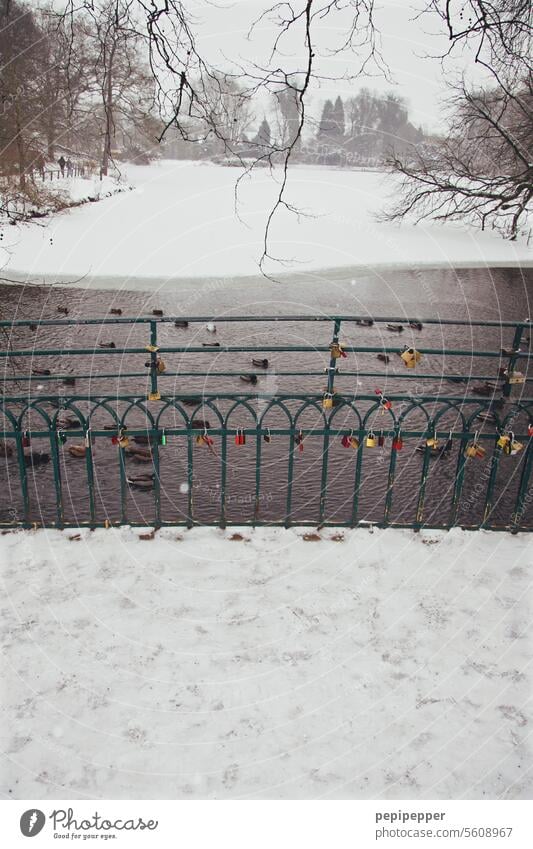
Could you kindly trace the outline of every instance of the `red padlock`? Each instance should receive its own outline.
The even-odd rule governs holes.
[[[118,435],[114,435],[111,439],[111,441],[113,445],[117,445],[119,441],[119,439]]]
[[[402,450],[403,446],[403,440],[399,434],[393,438],[392,445],[392,449],[396,451],[398,451]]]
[[[378,445],[379,447],[383,447],[385,444],[385,437],[383,433],[384,432],[381,432],[378,438]]]
[[[350,448],[350,438],[348,435],[344,435],[341,441],[342,446],[345,448]]]
[[[21,444],[22,442],[22,447],[26,448],[30,446],[30,437],[28,431],[25,431],[22,437]]]
[[[529,437],[533,436],[533,422],[530,422],[528,425],[528,435]]]
[[[298,436],[295,437],[295,443],[298,447],[299,453],[303,452],[304,448],[304,438],[302,430],[300,430]]]

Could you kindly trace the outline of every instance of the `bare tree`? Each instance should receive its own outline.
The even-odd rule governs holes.
[[[489,224],[511,239],[516,239],[533,195],[533,85],[531,61],[531,37],[533,33],[530,2],[526,0],[468,0],[459,4],[448,0],[432,0],[429,7],[445,21],[450,44],[448,54],[458,45],[467,44],[474,49],[474,60],[485,68],[492,77],[492,83],[484,88],[472,89],[464,80],[452,89],[450,129],[446,137],[435,142],[430,149],[412,150],[405,156],[391,159],[391,167],[403,176],[401,198],[388,213],[391,219],[414,213],[418,220],[425,218],[444,220],[464,219],[477,222],[484,228]]]
[[[456,90],[452,101],[453,115],[448,135],[430,146],[413,149],[410,157],[392,159],[392,167],[403,176],[401,199],[389,213],[389,218],[400,218],[413,213],[418,219],[429,218],[442,221],[463,219],[480,224],[481,228],[491,225],[514,241],[533,197],[533,92],[530,84],[524,82],[513,97],[501,88],[471,92],[463,82]]]

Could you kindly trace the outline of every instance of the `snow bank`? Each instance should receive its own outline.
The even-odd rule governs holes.
[[[265,222],[280,186],[265,168],[242,182],[238,198],[239,217],[235,216],[234,191],[239,170],[203,163],[168,161],[148,166],[128,166],[125,177],[136,186],[137,191],[115,196],[96,204],[55,216],[45,228],[31,225],[9,228],[0,250],[0,261],[9,271],[48,274],[164,278],[256,275],[263,248]],[[266,269],[277,273],[343,266],[510,265],[530,263],[533,258],[525,243],[508,243],[498,236],[467,227],[376,223],[374,215],[382,209],[384,199],[397,188],[394,178],[380,173],[318,169],[299,167],[290,172],[288,200],[309,215],[297,218],[282,209],[273,221],[269,253],[289,261],[289,265],[269,264]]]
[[[126,529],[89,532],[21,532],[0,536],[6,593],[2,611],[2,637],[7,683],[4,694],[2,793],[8,798],[480,798],[531,798],[530,753],[527,742],[531,688],[531,641],[527,639],[531,551],[528,537],[481,532],[325,531],[306,542],[303,529],[163,530],[152,540],[139,540],[140,531]]]

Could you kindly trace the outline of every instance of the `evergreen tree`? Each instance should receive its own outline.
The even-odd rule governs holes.
[[[320,122],[319,124],[318,135],[319,140],[324,141],[329,141],[331,138],[333,126],[333,106],[332,101],[328,99],[325,101]]]
[[[332,134],[337,141],[341,142],[344,137],[345,131],[345,117],[343,101],[340,96],[338,96],[332,109]]]
[[[266,147],[270,146],[271,138],[271,131],[270,126],[266,118],[263,118],[262,122],[256,135],[254,139],[254,143],[262,146]]]

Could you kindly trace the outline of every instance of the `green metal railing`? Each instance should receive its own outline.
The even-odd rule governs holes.
[[[379,526],[449,528],[457,524],[471,528],[532,530],[533,490],[531,486],[533,398],[527,397],[528,377],[529,352],[524,335],[533,326],[531,322],[470,321],[387,317],[373,319],[371,334],[380,331],[379,345],[360,345],[368,316],[175,317],[48,319],[0,322],[10,344],[0,354],[4,362],[2,407],[5,465],[3,491],[13,504],[0,505],[0,527],[115,525],[280,524],[353,526],[372,523]],[[278,344],[168,344],[161,334],[177,321],[196,331],[210,321],[226,327],[255,323],[276,333],[288,327],[331,324],[331,334],[320,343]],[[415,329],[419,326],[466,337],[478,328],[492,339],[489,349],[415,345],[422,362],[401,371],[357,368],[370,357],[389,359],[404,352],[404,346],[392,344],[386,325],[407,325],[410,342],[422,342],[425,334]],[[240,353],[255,356],[275,354],[284,365],[275,371],[276,380],[316,384],[315,390],[261,392],[261,381],[253,391],[227,391],[223,383],[243,375],[243,368],[203,368],[198,358],[225,357],[231,364]],[[118,344],[114,347],[28,345],[28,334],[51,335],[61,328],[94,328],[143,333],[145,344]],[[247,446],[252,509],[251,516],[231,509],[229,477],[231,444],[242,436]],[[145,486],[150,506],[141,517],[131,517],[128,507],[132,490],[141,484],[129,470],[136,438],[144,442]],[[186,478],[171,510],[167,492],[179,483],[163,483],[162,452],[172,452],[172,443],[179,444]],[[313,488],[317,504],[302,513],[296,491],[302,477],[303,445],[315,445]],[[216,497],[206,515],[195,502],[195,478],[198,467],[217,479]],[[446,473],[446,494],[435,511],[428,508],[428,490],[439,477],[437,460],[445,455],[455,460],[453,473]],[[269,487],[280,492],[277,515],[263,507],[266,442],[277,446],[268,463]],[[113,463],[117,467],[119,504],[113,509],[102,497],[102,477],[110,474]],[[365,500],[379,473],[386,483],[370,519]],[[290,367],[287,363],[299,355],[328,362],[323,368]],[[56,374],[26,369],[27,361],[60,363]],[[407,478],[411,481],[408,510],[400,510],[398,489]],[[68,516],[65,489],[71,500],[74,476],[78,515]],[[490,381],[493,387],[484,398],[475,394],[475,381]],[[147,371],[129,367],[131,359],[148,353]],[[67,380],[83,387],[79,393],[63,385],[48,393],[46,386]],[[467,455],[474,444],[487,456],[481,465]],[[129,359],[126,371],[111,368],[115,357]],[[442,387],[448,381],[466,390],[449,394]],[[472,375],[470,365],[479,359],[489,365]],[[347,462],[340,465],[338,450],[348,442]],[[66,413],[76,418],[68,432],[62,426]],[[373,389],[371,381],[377,378],[391,389]],[[341,492],[342,511],[329,507]],[[449,372],[447,363],[456,357],[461,366]],[[174,358],[174,369],[162,363],[164,355]],[[81,366],[66,372],[63,359]],[[468,510],[472,491],[476,492],[475,509]],[[101,446],[105,446],[104,464],[97,461]],[[427,369],[426,362],[440,364],[436,370]],[[494,346],[495,339],[505,341],[505,347]]]

